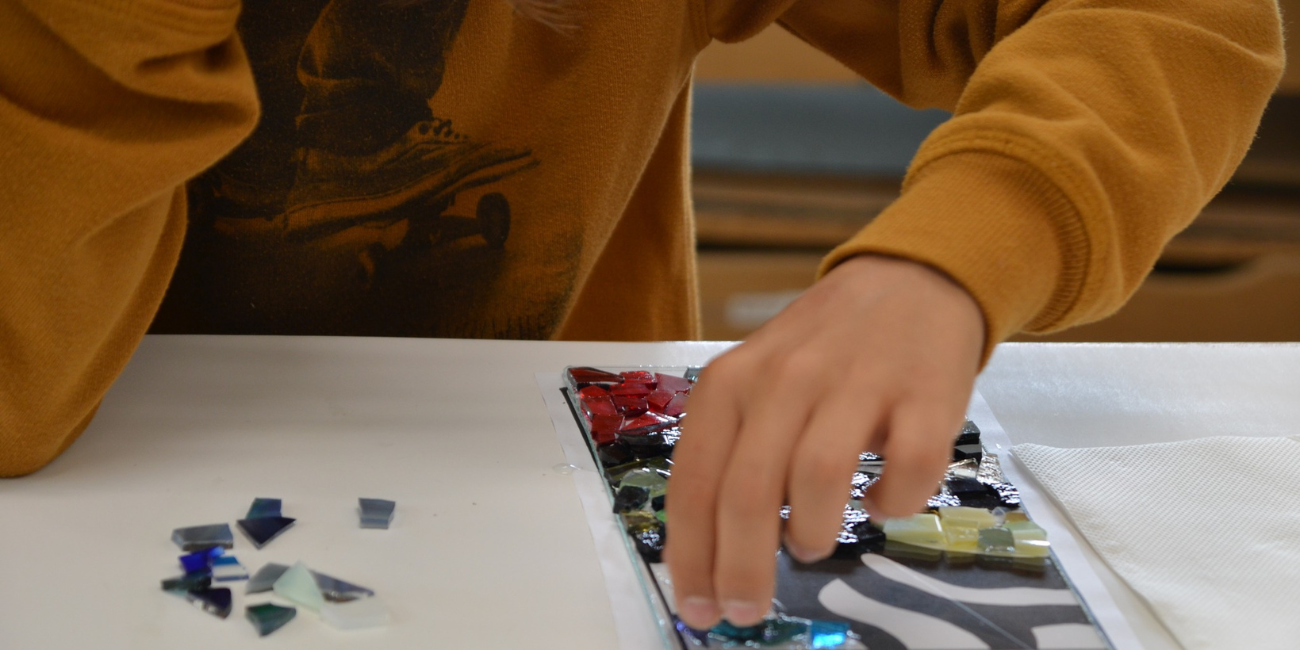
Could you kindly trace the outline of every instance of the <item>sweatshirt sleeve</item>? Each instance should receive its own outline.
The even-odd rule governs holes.
[[[912,162],[899,200],[824,260],[822,274],[850,256],[871,253],[903,257],[938,268],[966,288],[981,306],[987,325],[986,360],[994,345],[1017,331],[1046,332],[1102,318],[1120,308],[1149,272],[1165,244],[1224,186],[1246,153],[1284,64],[1279,10],[1274,0],[823,0],[745,2],[712,0],[705,8],[712,36],[725,41],[745,39],[774,20],[909,106],[951,109],[955,116],[930,135]]]
[[[19,476],[41,468],[70,445],[89,422],[99,402],[140,341],[162,299],[178,257],[185,230],[184,183],[229,151],[254,127],[258,108],[251,72],[235,34],[238,0],[0,0],[0,113],[0,353],[0,476]]]

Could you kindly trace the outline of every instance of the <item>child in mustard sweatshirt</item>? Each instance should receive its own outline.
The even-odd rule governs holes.
[[[817,285],[747,341],[711,364],[694,395],[669,490],[673,535],[667,550],[682,619],[703,628],[724,616],[739,626],[759,620],[773,591],[773,553],[781,542],[798,558],[811,561],[830,553],[858,451],[883,451],[891,465],[867,504],[876,516],[902,515],[921,506],[939,478],[978,369],[997,343],[1017,331],[1048,331],[1103,317],[1119,307],[1149,271],[1164,244],[1224,185],[1244,155],[1283,65],[1279,13],[1273,0],[672,0],[653,2],[442,0],[23,0],[0,0],[0,431],[0,477],[33,473],[71,445],[151,324],[159,331],[649,340],[694,338],[698,330],[687,139],[693,61],[708,42],[744,40],[776,22],[909,105],[954,111],[917,153],[898,201],[826,259]],[[793,507],[784,529],[775,513],[783,501]]]

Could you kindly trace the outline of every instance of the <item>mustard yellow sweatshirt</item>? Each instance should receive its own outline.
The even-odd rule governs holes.
[[[1278,8],[1272,0],[688,0],[578,2],[577,19],[560,32],[517,14],[502,0],[247,0],[61,0],[0,0],[0,477],[27,474],[47,464],[75,440],[152,322],[156,331],[362,334],[652,340],[698,335],[687,139],[693,61],[710,40],[740,41],[776,22],[911,106],[949,108],[956,116],[927,139],[910,170],[901,200],[827,258],[825,268],[862,252],[902,256],[940,268],[971,292],[986,314],[989,347],[1016,331],[1047,331],[1102,317],[1118,308],[1148,272],[1163,245],[1223,186],[1245,153],[1283,64]]]

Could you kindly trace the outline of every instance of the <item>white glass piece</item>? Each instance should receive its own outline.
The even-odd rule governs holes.
[[[325,601],[314,576],[301,560],[290,568],[275,582],[273,587],[275,594],[312,611],[319,611]]]

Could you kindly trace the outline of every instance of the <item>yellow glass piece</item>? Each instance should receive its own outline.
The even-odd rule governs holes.
[[[960,506],[956,507],[939,507],[939,516],[945,529],[956,527],[980,529],[996,527],[997,523],[993,514],[987,509]]]
[[[1005,524],[1010,524],[1014,522],[1029,522],[1029,519],[1025,513],[1020,511],[1010,511],[1004,514],[1004,520]]]
[[[947,541],[947,550],[951,552],[968,553],[976,553],[980,551],[978,529],[973,527],[959,526],[949,526],[945,524],[944,530]]]
[[[939,517],[933,514],[923,513],[904,518],[897,518],[886,520],[884,524],[883,531],[886,536],[887,540],[902,543],[942,550],[947,548],[947,540]]]
[[[1051,553],[1046,531],[1028,519],[1021,521],[1008,521],[1005,526],[1012,534],[1015,541],[1016,555],[1024,557],[1046,557]]]

